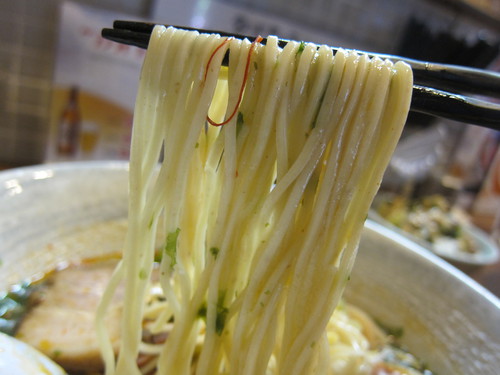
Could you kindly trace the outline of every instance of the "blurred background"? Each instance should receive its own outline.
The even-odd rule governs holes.
[[[78,160],[127,159],[134,101],[144,51],[102,40],[99,29],[111,26],[114,19],[144,20],[237,32],[250,35],[277,35],[281,37],[409,57],[429,61],[464,65],[491,70],[500,71],[500,0],[158,0],[84,0],[76,1],[48,0],[0,0],[0,169],[50,162]],[[460,252],[471,253],[476,262],[457,261],[457,265],[500,295],[498,278],[500,271],[496,250],[491,248],[500,236],[500,132],[465,124],[459,124],[432,117],[411,114],[402,139],[393,158],[372,211],[372,218],[405,231],[432,246],[442,242],[440,236],[445,234],[453,240],[444,244],[441,255],[454,263],[449,247],[463,247]],[[472,250],[462,243],[462,226],[480,229],[488,240],[473,238]],[[418,229],[421,222],[432,222],[432,228]]]

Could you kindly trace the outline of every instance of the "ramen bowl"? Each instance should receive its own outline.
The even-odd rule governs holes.
[[[385,325],[403,329],[402,344],[428,364],[429,368],[440,374],[474,374],[495,375],[500,361],[500,301],[485,289],[452,266],[412,241],[379,223],[367,219],[356,261],[345,295],[346,300],[359,306]],[[124,162],[82,162],[52,164],[9,170],[0,173],[0,290],[5,290],[11,285],[26,279],[40,276],[54,268],[82,258],[95,257],[120,250],[126,228],[128,164]],[[67,246],[63,238],[72,238],[79,246]]]

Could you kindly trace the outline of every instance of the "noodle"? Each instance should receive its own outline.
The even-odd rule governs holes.
[[[98,328],[107,374],[138,374],[156,367],[156,374],[246,374],[330,374],[335,357],[344,357],[347,349],[332,349],[331,320],[352,268],[363,223],[404,124],[409,107],[412,84],[411,68],[341,49],[334,56],[330,47],[290,42],[282,50],[272,36],[265,45],[158,26],[154,29],[143,67],[135,112],[130,164],[129,228],[122,260],[103,299],[97,316]],[[121,345],[116,359],[107,340],[103,318],[113,291],[122,279],[125,284]],[[159,270],[162,299],[149,301],[157,232],[166,236]],[[167,331],[167,339],[157,344],[141,342],[144,328],[154,335]],[[139,353],[156,357],[147,370],[136,364]],[[359,342],[355,328],[335,328],[337,333],[345,329],[344,341]],[[220,67],[226,50],[230,51],[229,68]],[[368,350],[367,344],[355,344],[357,355]],[[211,123],[226,123],[218,127],[207,125],[207,117]]]

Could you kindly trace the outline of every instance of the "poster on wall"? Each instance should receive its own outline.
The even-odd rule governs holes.
[[[125,159],[129,157],[129,152],[133,110],[140,72],[145,50],[112,42],[102,38],[99,31],[104,27],[110,27],[115,19],[130,19],[130,16],[97,9],[70,2],[61,3],[58,46],[56,56],[51,111],[50,135],[46,157],[46,161]]]

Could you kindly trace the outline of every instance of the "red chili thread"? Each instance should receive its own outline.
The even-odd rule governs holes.
[[[206,81],[207,76],[209,68],[210,65],[214,57],[219,50],[227,43],[234,38],[230,37],[232,38],[227,38],[223,40],[221,44],[217,47],[211,55],[207,63],[205,70],[204,81]]]
[[[251,44],[247,58],[244,75],[242,84],[240,90],[238,100],[233,111],[229,117],[224,121],[220,123],[217,123],[211,119],[207,115],[207,120],[211,125],[216,126],[222,126],[226,124],[232,120],[236,114],[240,105],[242,98],[244,89],[247,81],[251,58],[252,54],[257,43],[259,43],[264,39],[259,35]],[[208,67],[211,61],[213,56],[221,46],[225,44],[225,42],[229,40],[225,39],[227,40],[217,48],[214,53],[209,60],[207,67],[208,72]]]

